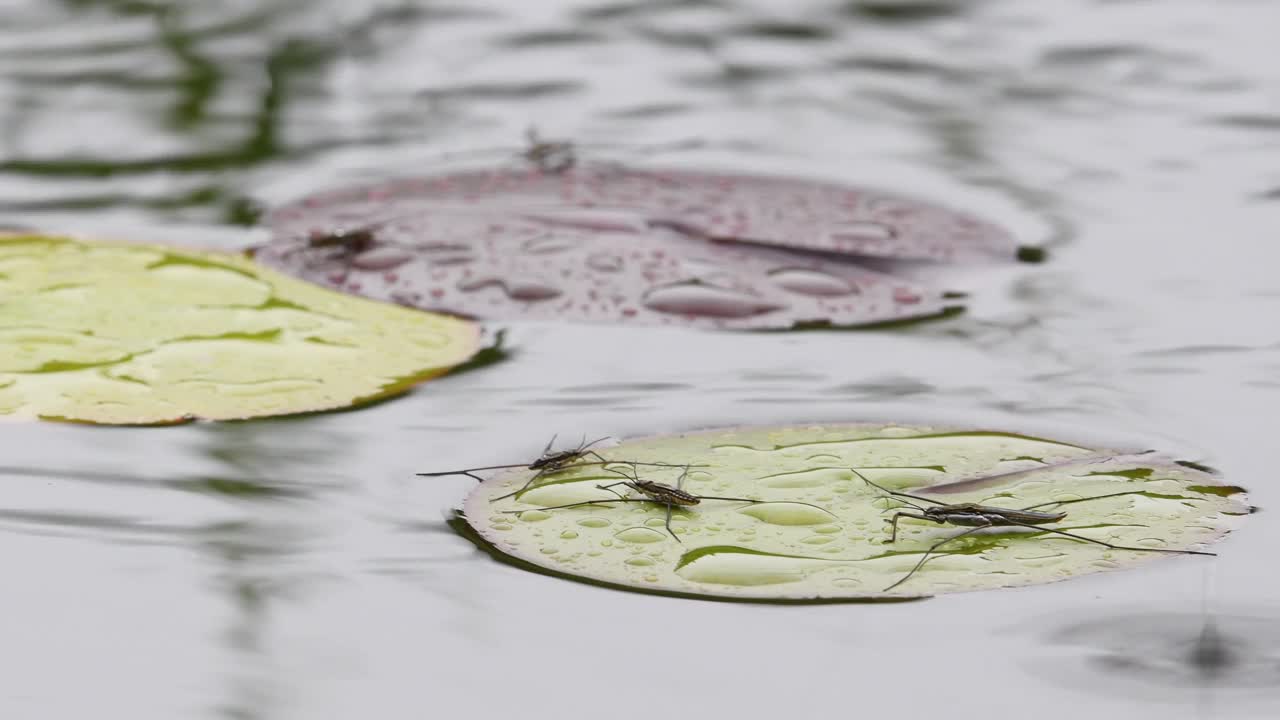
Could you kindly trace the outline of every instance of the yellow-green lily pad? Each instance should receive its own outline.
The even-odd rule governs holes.
[[[1046,583],[1160,559],[1169,562],[1213,562],[1213,558],[1146,550],[1208,552],[1206,546],[1230,532],[1250,510],[1241,488],[1224,485],[1213,473],[1151,453],[1097,448],[1019,434],[894,424],[861,424],[719,430],[637,439],[599,451],[611,463],[579,466],[537,477],[525,491],[503,498],[528,483],[533,470],[507,470],[481,483],[466,500],[463,516],[494,553],[556,575],[617,587],[677,595],[768,601],[888,599]],[[896,541],[891,541],[890,520],[899,510],[921,514],[921,508],[965,503],[1066,513],[1060,521],[978,529],[941,547],[912,575],[911,571],[934,544],[972,528],[901,517]],[[667,532],[667,507],[656,502],[619,502],[611,491],[641,499],[638,490],[619,485],[607,490],[596,486],[617,482],[639,469],[639,479],[674,485],[696,496],[744,498],[761,502],[703,499],[690,507],[674,507]],[[690,469],[627,465],[624,461],[693,465]],[[1143,549],[1118,549],[1058,534],[1055,530],[1114,545]],[[604,502],[560,509],[556,506],[597,500]]]
[[[196,419],[227,420],[343,408],[400,393],[467,360],[478,350],[479,330],[470,322],[338,294],[267,270],[240,256],[161,247],[31,235],[0,236],[0,416],[30,417],[109,424],[162,424]]]

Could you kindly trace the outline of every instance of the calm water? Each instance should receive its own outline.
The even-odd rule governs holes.
[[[976,293],[967,316],[893,331],[765,335],[511,324],[512,361],[426,385],[410,397],[359,412],[294,420],[139,430],[7,423],[0,460],[0,717],[27,720],[86,718],[410,719],[445,713],[511,718],[828,717],[1268,718],[1280,707],[1280,582],[1273,570],[1280,533],[1266,510],[1224,543],[1215,562],[1162,562],[1039,588],[957,595],[897,606],[773,607],[686,601],[607,591],[528,574],[490,561],[444,525],[471,481],[414,479],[414,471],[528,458],[551,434],[627,435],[714,425],[802,420],[942,420],[1148,444],[1218,467],[1268,511],[1277,504],[1272,435],[1280,419],[1280,168],[1279,4],[1262,0],[900,2],[842,1],[600,2],[219,1],[0,0],[0,224],[235,247],[254,242],[254,208],[341,181],[430,170],[440,153],[517,144],[526,125],[583,142],[684,145],[638,156],[679,166],[786,172],[903,189],[983,213],[1055,251],[1051,263],[947,272],[946,285]]]

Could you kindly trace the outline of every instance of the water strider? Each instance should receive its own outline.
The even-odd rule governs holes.
[[[550,449],[558,436],[553,436],[537,459],[529,463],[520,463],[485,466],[448,471],[416,473],[417,476],[434,477],[453,475],[464,475],[479,481],[484,479],[473,473],[484,470],[522,468],[540,471],[518,490],[495,499],[503,499],[522,492],[535,480],[545,474],[555,472],[567,468],[578,460],[589,456],[597,458],[598,462],[584,463],[579,465],[598,465],[609,462],[597,453],[589,448],[610,438],[605,436],[589,442],[585,442],[585,436],[577,447],[553,451]]]
[[[377,233],[383,223],[370,223],[352,227],[341,227],[325,230],[316,229],[302,235],[300,244],[295,248],[288,250],[288,254],[310,250],[336,249],[338,251],[330,256],[336,259],[348,259],[372,248],[377,242]]]
[[[492,499],[493,502],[517,495],[526,490],[537,480],[545,475],[573,468],[614,463],[663,467],[691,467],[670,464],[613,460],[605,458],[590,447],[609,439],[608,435],[586,443],[585,435],[578,446],[554,451],[550,449],[558,436],[553,436],[538,458],[527,464],[520,463],[478,467],[449,471],[416,473],[417,476],[434,477],[453,475],[464,475],[479,481],[484,481],[475,472],[486,470],[524,468],[538,471],[518,489]],[[585,462],[577,462],[588,457],[594,457],[595,461]]]
[[[325,232],[314,232],[309,234],[306,239],[306,247],[311,248],[328,248],[337,247],[342,249],[345,254],[356,254],[370,248],[376,241],[376,225],[370,225],[352,228],[341,228]]]
[[[520,157],[535,166],[539,171],[549,174],[556,174],[564,172],[574,167],[577,163],[574,143],[570,141],[556,140],[546,140],[542,138],[535,128],[531,127],[526,130],[525,136],[528,144],[527,148],[520,153]]]
[[[678,542],[682,542],[675,534],[670,525],[673,507],[689,507],[700,504],[704,500],[716,500],[745,502],[755,504],[765,503],[770,501],[749,498],[720,496],[695,495],[683,490],[681,486],[689,471],[694,465],[686,465],[675,486],[639,478],[635,463],[625,463],[632,465],[632,476],[627,476],[622,470],[610,470],[625,478],[621,481],[605,484],[596,484],[597,488],[611,492],[618,496],[616,499],[605,499],[584,501],[554,506],[521,510],[503,511],[509,514],[518,514],[534,510],[541,511],[620,502],[647,502],[663,505],[666,510],[664,525],[668,533]],[[645,496],[640,498],[628,497],[612,489],[620,485]],[[825,511],[825,509],[809,503],[796,503],[810,506]]]
[[[902,584],[912,577],[941,546],[990,527],[1024,527],[1043,532],[1052,533],[1116,550],[1214,556],[1216,552],[1140,547],[1119,545],[1044,526],[1065,519],[1068,515],[1065,511],[1045,512],[1036,508],[1090,501],[1125,495],[1144,494],[1144,491],[1126,491],[1072,500],[1052,501],[1018,509],[967,503],[950,504],[931,498],[887,489],[871,481],[856,470],[850,469],[869,485],[901,501],[920,512],[896,512],[892,518],[890,543],[895,542],[898,522],[903,517],[943,524],[963,526],[969,529],[933,544],[906,575],[884,589],[885,593]],[[934,504],[926,507],[916,504],[913,500]]]

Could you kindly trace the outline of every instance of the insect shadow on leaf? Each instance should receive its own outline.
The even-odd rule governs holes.
[[[539,508],[504,511],[509,514],[518,514],[535,510],[541,511],[624,502],[637,502],[657,504],[666,508],[664,527],[674,540],[682,543],[670,527],[673,508],[697,506],[704,500],[717,500],[758,504],[772,502],[754,498],[719,496],[695,495],[682,489],[683,483],[693,465],[683,465],[683,470],[675,486],[639,478],[635,463],[624,463],[632,466],[632,475],[627,475],[624,470],[614,469],[609,470],[625,479],[613,483],[597,484],[596,488],[616,494],[616,498],[592,500]],[[644,497],[629,497],[614,489],[619,486],[640,493]],[[796,503],[816,508],[827,513],[824,508],[808,503]]]
[[[1036,509],[1127,495],[1143,495],[1146,491],[1126,491],[1070,500],[1046,502],[1019,509],[980,505],[975,503],[959,503],[951,504],[927,497],[887,489],[871,481],[855,469],[849,469],[869,485],[919,512],[898,511],[892,516],[890,543],[896,542],[896,534],[899,520],[904,517],[932,522],[941,525],[949,524],[971,528],[931,545],[912,569],[904,576],[884,589],[885,593],[906,582],[943,546],[987,528],[996,527],[1024,527],[1043,533],[1051,533],[1117,550],[1210,556],[1217,556],[1213,552],[1118,545],[1058,529],[1044,526],[1065,519],[1068,514],[1064,511],[1047,512]],[[924,507],[913,500],[933,504]]]

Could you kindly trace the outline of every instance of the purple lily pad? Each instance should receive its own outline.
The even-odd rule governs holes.
[[[279,234],[313,230],[316,225],[365,223],[405,213],[448,209],[485,210],[519,217],[573,219],[576,211],[588,210],[608,223],[643,227],[663,224],[709,240],[748,242],[812,251],[911,260],[949,260],[988,257],[1012,260],[1018,251],[1016,241],[1004,230],[977,217],[926,202],[884,192],[827,182],[755,175],[734,175],[596,164],[554,173],[525,170],[470,170],[437,177],[391,181],[383,184],[318,194],[277,210],[270,221]]]
[[[940,293],[839,259],[764,247],[694,239],[668,228],[639,226],[598,216],[569,222],[545,217],[497,217],[492,213],[429,209],[382,223],[360,247],[314,247],[296,233],[285,234],[255,254],[260,262],[319,284],[401,304],[481,318],[560,319],[752,329],[784,328],[810,323],[849,326],[934,315],[946,310]]]
[[[938,315],[948,309],[944,293],[860,266],[855,259],[868,256],[938,260],[1015,254],[1013,238],[990,224],[964,214],[878,192],[810,181],[594,165],[550,173],[532,169],[473,170],[320,193],[275,210],[269,218],[274,240],[256,254],[259,261],[286,272],[342,290],[421,308],[483,318],[562,319],[754,329],[815,325],[854,326]]]

